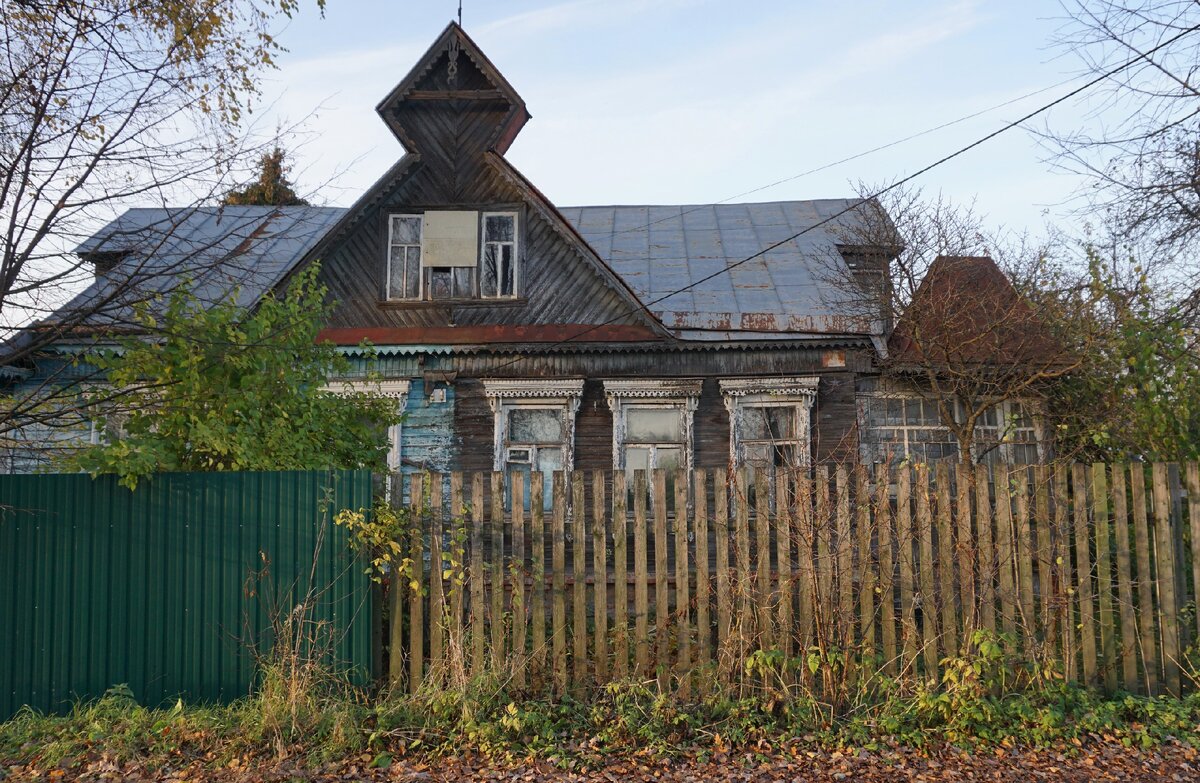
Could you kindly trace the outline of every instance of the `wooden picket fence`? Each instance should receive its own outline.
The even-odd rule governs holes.
[[[1030,661],[1048,662],[1066,678],[1112,691],[1179,693],[1191,685],[1188,644],[1200,637],[1195,598],[1200,581],[1200,466],[1136,463],[1127,465],[982,466],[825,466],[777,473],[734,471],[532,474],[420,474],[394,478],[393,497],[401,499],[412,519],[402,577],[394,582],[387,619],[390,681],[409,689],[489,672],[502,674],[511,688],[565,690],[631,677],[684,685],[704,675],[726,683],[746,676],[745,661],[757,650],[778,651],[785,659],[812,650],[837,650],[895,676],[936,677],[943,658],[960,654],[978,628],[1007,635]]]

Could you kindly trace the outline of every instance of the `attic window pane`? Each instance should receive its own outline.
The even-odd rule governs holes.
[[[510,215],[495,215],[486,217],[485,237],[485,241],[492,242],[512,242],[514,238],[514,216]]]
[[[405,264],[403,294],[405,298],[418,298],[419,294],[420,270],[421,251],[419,247],[408,247]]]
[[[471,296],[473,285],[474,273],[474,269],[469,267],[455,267],[452,272],[453,276],[454,297],[459,298],[466,298]]]
[[[442,299],[451,298],[452,294],[452,283],[451,268],[447,267],[431,268],[429,274],[429,297],[432,299]]]
[[[562,425],[562,418],[559,410],[547,409],[527,409],[513,408],[509,415],[509,440],[513,443],[559,443],[563,440]]]
[[[627,412],[627,441],[633,443],[683,442],[683,437],[681,416],[679,409],[630,408]]]
[[[392,244],[414,244],[419,245],[421,241],[421,218],[413,216],[392,216]]]
[[[500,287],[500,294],[503,296],[512,296],[514,292],[513,245],[499,245],[500,255],[499,273]]]
[[[496,261],[497,251],[497,245],[487,244],[484,249],[483,261],[481,279],[481,289],[483,296],[496,296],[497,286],[497,265]]]
[[[388,285],[388,298],[395,298],[407,295],[405,284],[405,247],[391,247],[390,252],[390,261],[388,265],[389,280]]]

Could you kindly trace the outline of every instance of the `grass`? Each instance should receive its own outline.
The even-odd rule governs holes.
[[[462,672],[448,678],[456,684],[417,692],[369,694],[328,670],[307,640],[313,637],[282,625],[274,654],[260,662],[259,688],[253,696],[222,706],[141,706],[123,686],[57,717],[26,710],[0,726],[0,770],[16,765],[30,769],[79,768],[99,758],[155,769],[201,764],[213,766],[292,758],[314,764],[353,757],[380,764],[398,756],[456,754],[469,750],[500,759],[538,758],[569,766],[593,766],[617,754],[704,758],[736,751],[764,752],[794,743],[835,748],[939,747],[947,744],[979,750],[997,746],[1074,747],[1094,739],[1142,748],[1175,741],[1200,747],[1200,692],[1181,698],[1126,695],[1107,697],[1057,678],[1052,671],[1020,659],[1010,638],[977,633],[969,657],[945,659],[940,682],[923,682],[912,676],[891,679],[863,660],[846,669],[840,656],[807,655],[789,660],[776,653],[755,653],[746,664],[746,677],[736,689],[718,686],[712,671],[700,670],[687,690],[662,689],[654,682],[625,681],[559,698],[509,691],[506,679],[495,676],[466,681]]]
[[[797,700],[721,694],[689,699],[642,682],[613,683],[583,699],[522,699],[479,681],[464,689],[368,699],[364,693],[344,685],[316,687],[297,702],[268,676],[258,695],[223,706],[144,707],[119,690],[56,717],[26,710],[0,726],[0,763],[37,769],[76,768],[100,757],[160,770],[198,762],[215,767],[256,759],[300,758],[310,764],[356,755],[382,762],[404,755],[458,753],[468,749],[496,758],[539,758],[570,766],[590,766],[616,754],[705,757],[740,750],[761,751],[797,742],[826,747],[880,748],[894,745],[933,746],[950,743],[979,749],[999,745],[1067,746],[1097,738],[1142,747],[1172,740],[1200,744],[1200,697],[1103,697],[1066,683],[1027,691],[965,697],[951,688],[915,689],[860,707],[833,721],[813,720],[820,712]]]

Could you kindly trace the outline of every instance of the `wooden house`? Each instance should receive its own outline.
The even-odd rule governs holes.
[[[135,251],[129,240],[153,220],[168,222],[179,237],[245,236],[229,244],[243,274],[223,276],[250,297],[285,286],[298,269],[320,260],[320,277],[338,304],[322,335],[355,359],[354,385],[374,373],[407,416],[392,432],[391,466],[405,470],[536,470],[803,464],[851,457],[859,452],[860,403],[856,391],[870,386],[890,333],[882,312],[852,301],[830,279],[861,279],[866,292],[886,269],[887,250],[839,243],[857,218],[855,199],[732,204],[567,207],[553,204],[504,157],[531,114],[515,89],[458,25],[451,23],[376,109],[404,150],[398,161],[348,209],[294,207],[250,208],[167,219],[156,210],[130,211],[80,249],[106,265]],[[39,372],[26,367],[20,383]]]

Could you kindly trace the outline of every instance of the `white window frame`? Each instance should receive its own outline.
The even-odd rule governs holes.
[[[518,212],[508,211],[496,211],[494,212],[482,212],[480,220],[480,252],[476,276],[476,283],[481,299],[496,299],[503,300],[519,298],[520,290],[520,269],[521,265],[519,260],[520,238],[519,229],[520,225]],[[500,294],[499,278],[497,278],[497,294],[492,297],[483,293],[483,268],[488,244],[497,246],[512,245],[513,286],[511,295],[504,295]],[[488,241],[487,236],[487,221],[488,217],[510,217],[513,222],[513,238],[511,242],[497,241]]]
[[[625,471],[626,427],[626,412],[632,408],[667,409],[678,411],[682,419],[684,466],[689,473],[694,467],[694,415],[697,408],[703,382],[697,379],[673,380],[604,380],[604,389],[613,417],[613,469]]]
[[[562,379],[483,379],[484,391],[493,412],[494,422],[493,430],[494,434],[493,467],[494,471],[505,471],[508,460],[508,413],[514,409],[559,410],[562,418],[563,430],[562,454],[563,469],[569,471],[574,469],[574,444],[575,424],[584,385],[583,377]],[[511,448],[530,448],[525,445]]]
[[[984,457],[985,453],[998,455],[1000,463],[1016,464],[1014,448],[1017,445],[1031,445],[1029,441],[1020,441],[1003,438],[1009,431],[1008,423],[1016,416],[1014,408],[1021,405],[1030,421],[1030,427],[1013,427],[1013,431],[1031,431],[1034,439],[1032,443],[1036,448],[1038,460],[1043,462],[1046,457],[1046,444],[1044,435],[1043,420],[1038,406],[1028,400],[1014,399],[996,403],[993,407],[997,408],[998,417],[996,426],[976,424],[972,446],[974,450],[973,459],[977,462]],[[984,442],[980,439],[981,431],[995,430],[996,439]],[[995,448],[984,448],[998,443]]]
[[[785,407],[793,409],[795,436],[779,443],[796,445],[801,460],[799,467],[810,465],[812,457],[811,423],[813,409],[819,384],[819,378],[812,376],[789,376],[787,377],[724,379],[719,382],[726,407],[729,413],[730,462],[736,469],[745,466],[745,445],[739,436],[740,422],[743,410],[748,407]]]
[[[339,380],[328,383],[324,388],[325,392],[344,397],[360,394],[372,394],[394,399],[396,407],[396,412],[401,414],[405,412],[412,381],[404,379],[387,379],[374,381],[360,380]],[[389,426],[387,434],[388,440],[387,468],[390,473],[400,472],[402,465],[402,422],[399,421]],[[390,481],[387,490],[390,492]]]
[[[993,404],[999,411],[999,425],[994,427],[977,423],[972,441],[972,462],[978,462],[983,455],[985,446],[991,446],[996,441],[980,442],[981,430],[996,430],[998,436],[1005,433],[1005,423],[1012,414],[1012,406],[1021,405],[1032,422],[1032,428],[1039,461],[1046,458],[1046,445],[1045,432],[1040,407],[1033,401],[1026,399],[1011,399]],[[867,393],[860,395],[865,404],[860,408],[860,423],[866,436],[865,440],[873,448],[882,449],[886,444],[873,438],[870,434],[870,413],[866,406],[873,400],[883,399],[916,400],[937,403],[936,399],[914,392],[887,390]],[[909,433],[914,430],[939,430],[947,432],[947,441],[955,444],[956,458],[961,458],[961,448],[952,432],[944,423],[933,425],[906,424],[900,425],[886,425],[882,428],[904,432],[902,459],[909,459],[913,456],[909,446]],[[1019,442],[1001,440],[995,448],[986,451],[998,454],[1000,463],[1013,463],[1012,445]],[[963,417],[962,405],[954,399],[954,413],[956,417]],[[901,446],[899,442],[892,442],[895,446]]]
[[[424,282],[425,272],[423,239],[424,241],[423,215],[419,213],[389,213],[387,217],[388,221],[388,242],[385,258],[385,300],[406,302],[423,301],[425,295]],[[418,265],[418,282],[416,299],[403,296],[393,296],[391,290],[392,274],[391,276],[392,251],[393,247],[403,247],[408,248],[416,246],[421,252],[421,261]],[[418,223],[420,235],[420,241],[414,245],[410,243],[398,243],[394,242],[393,225],[393,218],[408,218],[415,219]],[[405,275],[407,275],[407,265],[405,259]],[[407,249],[404,257],[407,259]]]

